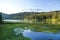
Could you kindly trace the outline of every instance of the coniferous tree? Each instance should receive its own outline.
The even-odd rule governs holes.
[[[2,23],[2,13],[0,11],[0,23]]]

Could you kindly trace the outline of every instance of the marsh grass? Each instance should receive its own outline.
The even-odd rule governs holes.
[[[24,24],[14,23],[16,24],[11,23],[13,24],[1,24],[0,27],[0,40],[18,40],[19,39],[24,40],[22,39],[26,40],[30,40],[30,39],[25,37],[21,35],[20,36],[16,36],[14,32],[14,28],[22,28],[27,27],[31,29],[32,28],[36,29],[31,31],[39,32],[43,32],[47,31],[51,32],[56,33],[60,30],[60,25],[55,24],[57,25],[47,24],[27,24],[29,23]],[[22,36],[22,37],[21,38],[21,36]]]

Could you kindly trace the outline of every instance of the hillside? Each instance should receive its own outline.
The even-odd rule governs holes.
[[[60,24],[60,10],[57,10],[57,11],[50,11],[50,12],[19,12],[20,13],[10,14],[9,16],[8,14],[2,14],[3,16],[2,17],[3,19],[17,19],[17,20],[23,20],[27,22],[29,21],[33,23],[44,23],[44,24],[47,23],[47,24]],[[27,20],[27,21],[26,20]]]
[[[60,24],[60,11],[52,11],[48,12],[37,12],[39,13],[35,12],[33,15],[33,13],[29,15],[25,16],[24,17],[25,20],[28,20],[25,22],[29,21],[33,23],[37,23],[48,24]]]

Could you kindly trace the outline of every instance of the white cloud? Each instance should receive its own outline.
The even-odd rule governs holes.
[[[15,13],[20,11],[22,10],[9,4],[1,4],[0,7],[0,11],[8,14]]]

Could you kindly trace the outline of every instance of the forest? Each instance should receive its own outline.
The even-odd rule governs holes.
[[[28,23],[30,21],[32,23],[36,23],[49,24],[60,24],[60,11],[52,11],[48,12],[34,12],[29,15],[24,16],[24,20],[27,20]]]

